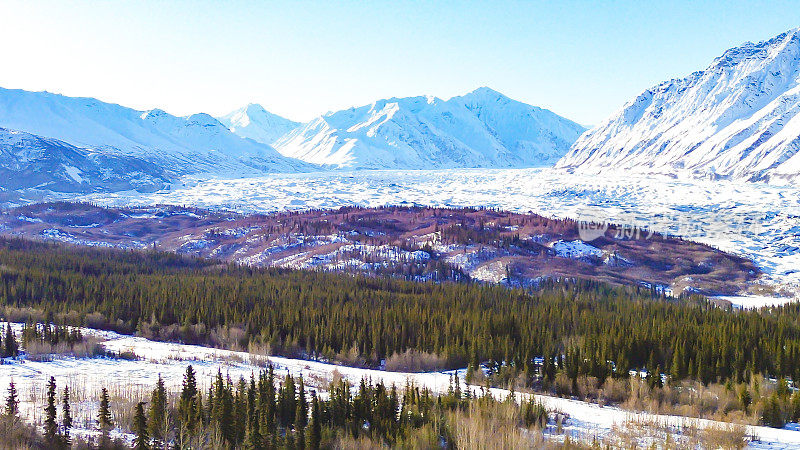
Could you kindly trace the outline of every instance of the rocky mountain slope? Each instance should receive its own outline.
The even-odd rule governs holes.
[[[797,180],[800,173],[800,33],[799,28],[784,33],[764,42],[744,44],[726,51],[706,68],[681,79],[666,81],[642,93],[605,121],[579,138],[556,166],[586,173],[594,173],[624,169],[640,172],[777,182]]]
[[[394,168],[415,169],[486,167],[498,168],[513,167],[537,167],[551,165],[561,157],[584,130],[581,126],[546,110],[518,102],[488,88],[481,88],[466,95],[446,100],[426,96],[380,100],[368,105],[327,114],[297,128],[275,141],[274,146],[283,155],[316,164],[322,164],[339,168],[378,169]]]
[[[169,180],[167,174],[159,166],[140,159],[127,156],[110,154],[78,148],[62,141],[44,138],[27,133],[0,128],[0,179],[5,190],[45,189],[62,192],[83,193],[128,190],[137,190],[141,192],[151,192],[165,187]]]

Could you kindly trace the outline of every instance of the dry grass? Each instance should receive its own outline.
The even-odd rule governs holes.
[[[710,449],[738,450],[745,448],[749,440],[745,426],[732,424],[699,428],[690,423],[679,426],[673,426],[662,422],[651,420],[634,420],[613,428],[611,432],[602,441],[602,445],[617,448],[635,449],[644,448],[665,449]]]
[[[424,372],[440,370],[446,368],[448,362],[446,358],[436,354],[409,349],[404,352],[399,354],[395,353],[386,360],[385,367],[386,371],[405,372]]]

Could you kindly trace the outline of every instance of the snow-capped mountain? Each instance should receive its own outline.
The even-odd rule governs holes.
[[[797,179],[800,174],[800,41],[800,27],[759,43],[747,43],[729,50],[712,62],[705,70],[694,73],[685,78],[667,81],[644,92],[598,126],[581,136],[556,166],[587,173],[626,169],[639,172],[776,181]]]
[[[8,190],[38,189],[62,192],[83,193],[128,190],[136,190],[142,192],[150,192],[161,189],[169,183],[169,177],[158,165],[128,156],[110,154],[78,148],[62,141],[36,136],[28,133],[0,128],[0,178],[3,189]]]
[[[272,144],[281,154],[308,162],[342,168],[374,169],[393,168],[412,169],[490,167],[534,167],[551,165],[561,157],[584,130],[581,126],[549,111],[512,100],[488,88],[481,88],[466,95],[447,100],[431,97],[392,98],[378,101],[373,104],[327,114],[296,128]]]
[[[261,105],[251,103],[224,116],[217,119],[232,131],[239,136],[251,139],[264,144],[272,145],[277,139],[298,127],[300,123],[284,118],[266,111]]]
[[[157,164],[174,174],[207,173],[260,174],[264,172],[308,170],[308,164],[281,156],[270,146],[237,136],[216,119],[207,114],[196,114],[186,117],[176,117],[158,109],[140,111],[114,104],[106,103],[93,98],[77,98],[42,92],[0,89],[0,127],[27,132],[38,136],[57,139],[78,147],[92,149],[110,155],[122,155]]]

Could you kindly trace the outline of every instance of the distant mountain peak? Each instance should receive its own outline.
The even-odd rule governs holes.
[[[242,137],[252,139],[258,142],[270,145],[281,136],[287,133],[299,125],[298,123],[271,113],[264,108],[261,104],[255,103],[248,103],[248,104],[223,116],[218,118],[220,122],[234,133]]]
[[[462,96],[462,97],[466,97],[470,96],[488,99],[509,98],[501,93],[489,87],[484,86],[476,89]]]
[[[199,125],[204,126],[218,126],[226,128],[221,122],[212,116],[208,114],[204,113],[197,113],[191,115],[187,117],[188,122]]]
[[[569,146],[584,130],[579,125],[545,110],[511,100],[499,93],[488,88],[480,88],[470,93],[446,100],[431,96],[395,97],[378,100],[368,105],[328,113],[298,128],[276,141],[274,145],[282,154],[311,162],[343,168],[386,168],[421,169],[463,167],[530,167],[551,165],[566,152]]]
[[[149,120],[156,119],[156,118],[168,116],[168,113],[161,109],[156,108],[143,112],[140,117],[144,120]]]

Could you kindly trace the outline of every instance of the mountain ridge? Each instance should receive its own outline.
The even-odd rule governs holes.
[[[703,70],[658,84],[629,101],[618,111],[579,138],[555,167],[568,169],[580,173],[599,173],[611,170],[624,170],[680,176],[739,179],[773,182],[794,182],[800,173],[800,27],[757,43],[748,42],[728,50],[716,58]]]
[[[141,111],[87,97],[71,97],[45,92],[33,92],[0,88],[0,127],[27,132],[40,137],[57,139],[80,148],[92,149],[112,155],[132,157],[163,166],[170,173],[176,176],[197,173],[214,173],[257,174],[267,172],[309,171],[313,167],[308,164],[283,157],[270,146],[236,136],[215,118],[203,112],[184,117],[174,116],[160,109]]]
[[[466,168],[538,167],[554,163],[584,130],[581,126],[549,111],[513,100],[489,88],[480,88],[472,92],[446,100],[431,96],[395,97],[375,101],[370,104],[325,114],[302,125],[275,141],[274,146],[281,154],[317,164],[350,169],[382,169],[397,168],[428,169],[453,167]]]

